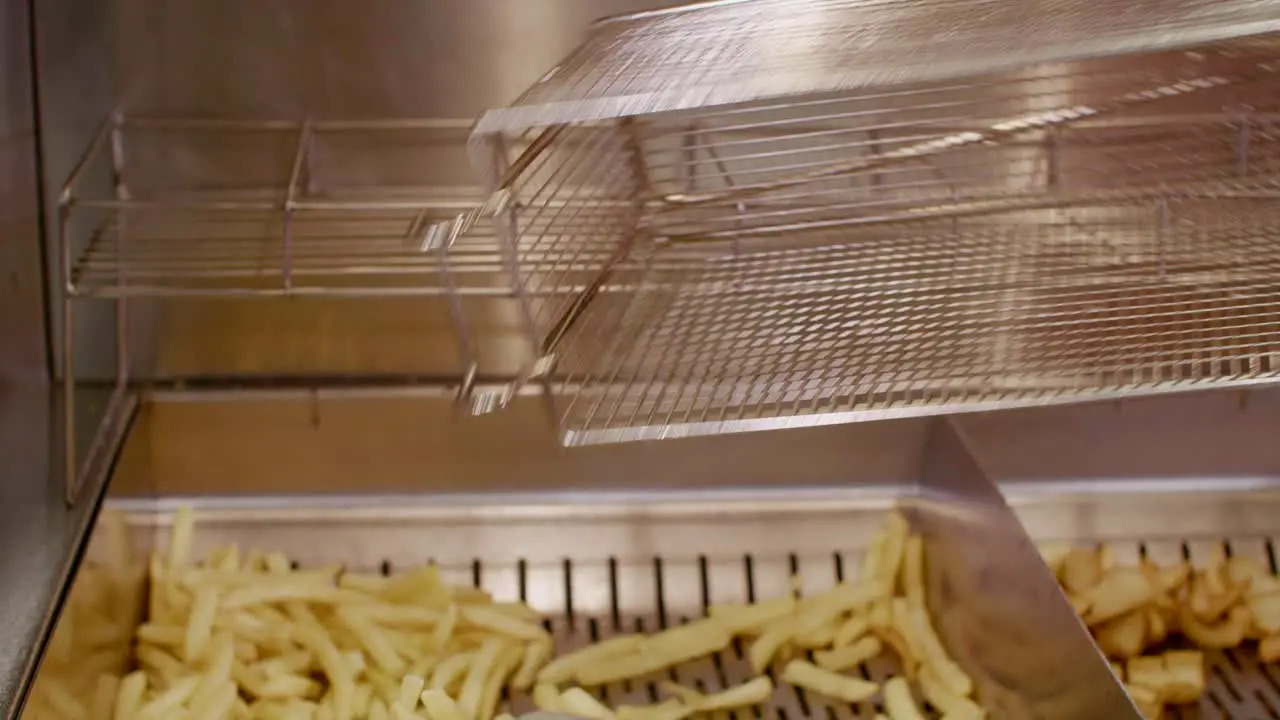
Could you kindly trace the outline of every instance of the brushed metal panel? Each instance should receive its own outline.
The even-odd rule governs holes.
[[[901,485],[916,476],[929,418],[565,449],[557,445],[538,397],[516,397],[505,412],[477,417],[457,416],[448,388],[369,391],[187,392],[155,394],[144,404],[126,445],[130,453],[117,470],[118,484],[132,492],[186,495],[381,492],[493,492],[547,489],[638,489],[757,486]],[[1243,404],[1235,392],[1128,401],[1118,411],[1112,403],[957,417],[983,469],[1003,485],[1052,492],[1083,485],[1129,488],[1151,479],[1209,487],[1280,481],[1280,450],[1268,439],[1275,429],[1280,392],[1254,390]]]
[[[1088,720],[1100,717],[1137,720],[1141,717],[1112,672],[1025,531],[999,491],[977,463],[964,436],[951,421],[934,421],[922,462],[921,496],[910,503],[912,523],[924,539],[926,593],[940,636],[956,661],[974,677],[977,695],[995,717]]]
[[[126,109],[132,113],[241,118],[317,117],[336,118],[403,116],[468,117],[514,97],[572,49],[589,23],[598,16],[674,3],[639,0],[478,0],[474,2],[415,2],[411,0],[370,0],[357,8],[342,0],[197,0],[178,4],[161,0],[118,0],[120,17],[116,62],[127,81]]]
[[[26,3],[5,3],[0,8],[0,94],[0,384],[11,381],[31,382],[46,379],[48,372],[45,325],[44,276],[41,251],[36,141],[28,9]]]
[[[51,0],[32,4],[34,15],[43,194],[47,261],[50,277],[48,285],[50,308],[60,307],[62,281],[58,243],[54,241],[58,220],[58,202],[61,186],[113,107],[116,93],[110,58],[113,27],[110,3],[87,0]],[[107,303],[77,303],[75,352],[76,376],[83,379],[107,379],[115,376],[114,306]],[[82,180],[85,186],[110,197],[112,182],[109,163],[92,166]],[[55,368],[61,368],[63,319],[60,312],[52,312],[50,320]],[[77,254],[86,247],[93,227],[86,222],[70,225],[72,251]]]
[[[243,375],[331,375],[364,374],[454,376],[461,374],[457,340],[445,301],[437,298],[294,298],[203,299],[197,298],[131,301],[133,307],[150,307],[153,319],[153,364],[139,370],[148,376],[167,378]],[[515,375],[529,352],[528,340],[522,332],[514,299],[471,297],[463,303],[481,372],[492,375]]]
[[[568,450],[554,442],[539,398],[518,397],[505,412],[478,417],[457,417],[450,393],[395,396],[333,392],[318,394],[281,392],[215,397],[195,392],[159,396],[142,408],[115,476],[120,491],[191,496],[231,494],[426,492],[477,493],[546,490],[646,490],[731,487],[910,484],[916,473],[925,426],[911,421],[755,434],[750,436],[677,440]]]
[[[1280,421],[1280,389],[1259,389],[1247,391],[1210,391],[1119,402],[1106,402],[962,416],[962,422],[986,471],[1001,482],[1013,479],[1068,481],[1076,479],[1099,481],[1164,477],[1280,477],[1280,445],[1271,440]]]
[[[21,706],[26,689],[40,659],[43,643],[53,624],[84,539],[94,519],[106,477],[104,472],[87,478],[84,496],[88,499],[69,507],[64,483],[59,413],[62,406],[55,392],[43,385],[0,385],[0,503],[0,641],[0,717],[9,717]],[[86,391],[81,405],[86,414],[78,424],[90,427],[106,404],[106,393]]]
[[[123,111],[130,115],[235,119],[470,118],[515,96],[578,44],[588,23],[601,16],[673,4],[651,0],[482,0],[470,3],[423,3],[406,0],[375,0],[361,4],[358,13],[342,0],[198,0],[178,4],[161,0],[115,0],[110,6],[109,65]],[[130,301],[137,376],[190,377],[247,374],[323,375],[342,374],[457,374],[459,363],[445,304],[438,300],[365,300],[260,299],[245,302],[188,298],[171,301]],[[287,173],[292,139],[267,132],[230,141],[225,134],[131,133],[125,141],[124,173],[130,192],[139,197],[163,196],[166,192],[279,184]],[[327,179],[323,192],[347,193],[374,186],[475,190],[475,180],[465,157],[465,132],[428,144],[412,133],[380,133],[346,133],[316,145],[314,173]],[[528,344],[518,335],[516,307],[507,300],[468,301],[466,311],[476,341],[481,373],[502,375],[519,369]],[[99,304],[82,302],[84,337],[94,359],[83,371],[107,377],[110,316]],[[66,98],[76,108],[104,105],[92,98]],[[507,284],[502,278],[488,278],[494,288]],[[81,131],[78,146],[89,142]]]

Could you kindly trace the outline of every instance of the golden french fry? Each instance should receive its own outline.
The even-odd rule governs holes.
[[[907,681],[899,676],[887,681],[884,686],[884,699],[886,712],[892,720],[926,720],[916,704]]]
[[[580,649],[556,658],[543,667],[537,675],[537,681],[544,683],[559,683],[572,679],[577,669],[631,653],[638,649],[645,636],[640,635],[621,635]]]
[[[825,696],[845,702],[854,703],[865,701],[879,692],[880,687],[875,683],[834,673],[802,660],[793,660],[784,667],[781,679],[785,682]]]
[[[1157,720],[1163,716],[1164,703],[1157,690],[1139,685],[1127,685],[1126,689],[1135,705],[1147,720]]]
[[[1145,615],[1146,621],[1146,639],[1148,644],[1153,645],[1158,645],[1164,642],[1167,638],[1169,634],[1169,627],[1164,615],[1161,610],[1155,607],[1150,607],[1142,611]]]
[[[1207,648],[1227,649],[1237,647],[1243,642],[1251,622],[1251,615],[1246,607],[1236,607],[1231,609],[1224,620],[1215,624],[1209,624],[1202,621],[1190,607],[1182,606],[1179,610],[1179,623],[1181,631],[1200,647]]]
[[[553,684],[542,682],[538,682],[534,687],[531,696],[535,706],[540,710],[547,712],[561,712],[560,694]]]
[[[710,712],[720,710],[726,710],[763,703],[771,697],[774,688],[771,680],[767,677],[761,676],[742,684],[715,693],[705,694],[695,702],[690,702],[681,698],[690,708],[693,712]]]
[[[427,689],[421,693],[420,700],[431,720],[469,720],[446,693],[437,689]]]
[[[595,720],[613,720],[615,714],[583,689],[575,687],[566,690],[560,695],[559,702],[560,711],[565,713]]]
[[[914,680],[919,666],[919,659],[913,652],[908,642],[898,630],[890,627],[873,629],[872,633],[883,645],[891,649],[898,658],[904,673],[908,679]]]
[[[428,687],[442,691],[446,694],[456,687],[462,682],[475,654],[473,651],[454,654],[437,665],[428,682]]]
[[[771,624],[757,637],[748,650],[748,658],[752,669],[757,675],[764,672],[783,647],[793,636],[795,625],[793,618],[788,617]]]
[[[1064,556],[1059,572],[1059,580],[1068,593],[1074,596],[1085,596],[1096,585],[1102,580],[1103,574],[1102,562],[1097,551],[1080,548],[1073,548]]]
[[[1155,596],[1147,576],[1140,568],[1115,568],[1105,574],[1099,582],[1087,591],[1088,606],[1082,617],[1090,627],[1099,625],[1144,607],[1153,601]]]
[[[533,684],[539,672],[547,663],[553,652],[553,643],[547,638],[529,643],[525,646],[519,666],[511,682],[513,688],[523,690],[530,688]]]
[[[1058,576],[1065,561],[1067,556],[1074,549],[1070,542],[1062,541],[1054,541],[1052,542],[1037,543],[1036,547],[1041,557],[1055,575]]]
[[[618,720],[683,720],[693,712],[678,700],[671,699],[654,705],[636,706],[625,705],[618,707],[615,714]]]
[[[814,652],[814,661],[819,667],[834,672],[841,672],[860,665],[877,656],[883,651],[883,645],[877,637],[867,636],[862,638],[852,645],[848,645],[825,651]]]
[[[1261,640],[1258,647],[1259,659],[1265,663],[1275,663],[1280,662],[1280,636],[1269,636]]]
[[[460,616],[463,623],[518,640],[542,640],[547,638],[547,632],[538,624],[526,619],[515,616],[491,606],[481,605],[468,605],[461,607]]]
[[[763,631],[763,627],[773,622],[789,616],[795,611],[797,602],[794,595],[788,594],[755,604],[713,606],[709,608],[709,615],[722,623],[728,632],[735,635],[747,634],[751,635],[758,634]]]
[[[832,643],[836,648],[850,645],[864,636],[869,628],[869,620],[865,615],[855,614],[845,620],[838,629]]]
[[[467,717],[475,718],[481,705],[489,676],[494,673],[499,660],[505,648],[505,640],[500,636],[491,636],[485,640],[479,650],[475,653],[469,666],[456,701],[459,710]]]
[[[1146,644],[1147,621],[1144,613],[1132,613],[1128,615],[1114,619],[1094,629],[1095,638],[1100,648],[1109,658],[1126,659],[1141,654]]]
[[[966,696],[957,694],[938,678],[929,666],[925,665],[921,669],[917,680],[924,698],[947,718],[980,718],[984,717],[984,712],[979,706]]]
[[[1168,682],[1163,689],[1166,701],[1173,704],[1185,704],[1198,701],[1204,695],[1207,685],[1203,652],[1179,650],[1166,652],[1162,658]]]

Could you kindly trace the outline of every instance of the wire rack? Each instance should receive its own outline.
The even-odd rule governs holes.
[[[1280,2],[1139,2],[1113,14],[1075,3],[1003,3],[981,0],[902,2],[744,0],[603,20],[582,47],[510,107],[488,112],[472,137],[472,155],[493,193],[485,208],[513,271],[538,361],[528,375],[541,380],[566,443],[604,442],[1055,402],[1276,379],[1280,247],[1274,240],[1280,191],[1280,44]],[[529,255],[558,258],[536,267],[522,262]]]
[[[462,297],[511,298],[513,293],[502,249],[493,233],[480,229],[461,238],[430,235],[433,224],[480,204],[484,190],[465,181],[471,174],[466,143],[472,120],[417,118],[349,120],[223,120],[115,115],[107,118],[69,175],[59,197],[58,238],[62,286],[61,329],[68,499],[73,502],[91,463],[78,460],[84,447],[99,448],[105,435],[125,425],[132,409],[129,322],[131,302],[174,297],[437,297],[449,306],[462,372],[469,382],[478,372]],[[79,308],[92,301],[113,302],[117,374],[107,419],[88,440],[75,424],[77,397],[92,405],[75,380]],[[530,253],[525,262],[538,268],[541,257]]]
[[[502,274],[501,254],[492,234],[477,232],[459,240],[443,264],[439,245],[428,242],[423,232],[433,223],[477,204],[483,191],[457,182],[469,174],[464,146],[469,120],[428,119],[308,122],[296,121],[224,121],[126,116],[108,120],[63,189],[63,245],[68,293],[85,297],[132,297],[330,294],[379,295],[509,294],[509,282],[492,282]],[[112,193],[93,193],[94,174],[112,174]],[[72,237],[88,237],[87,243],[73,243]]]

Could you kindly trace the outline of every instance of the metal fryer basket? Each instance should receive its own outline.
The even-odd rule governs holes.
[[[1277,379],[1277,249],[1272,241],[1277,185],[1277,15],[1269,2],[1143,2],[1115,14],[1074,3],[935,2],[923,12],[911,2],[746,0],[610,19],[512,106],[485,114],[472,140],[473,155],[494,192],[486,208],[504,245],[537,360],[527,374],[542,383],[567,444],[700,434],[1059,402]],[[458,237],[476,215],[437,231]]]

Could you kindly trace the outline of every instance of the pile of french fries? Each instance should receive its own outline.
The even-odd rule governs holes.
[[[533,695],[536,706],[545,711],[570,713],[599,720],[673,720],[762,703],[769,699],[775,689],[766,671],[779,664],[781,682],[845,703],[859,703],[879,698],[890,720],[917,720],[925,718],[910,684],[914,682],[921,695],[938,714],[950,720],[984,717],[984,713],[972,699],[974,683],[947,654],[933,627],[924,600],[922,539],[909,533],[905,519],[890,513],[884,532],[873,539],[857,581],[841,582],[830,590],[800,599],[789,595],[756,604],[712,607],[707,617],[657,634],[620,636],[554,659],[539,672]],[[748,658],[756,677],[745,683],[709,695],[670,683],[662,684],[670,699],[656,705],[607,708],[583,689],[643,676],[727,649],[736,637],[749,642]],[[889,651],[899,662],[904,674],[880,684],[846,673]]]
[[[707,617],[657,633],[617,636],[553,659],[553,642],[536,613],[523,604],[497,602],[475,588],[449,586],[431,566],[400,576],[361,575],[336,568],[297,570],[282,554],[243,553],[235,546],[215,550],[202,562],[192,561],[193,517],[186,509],[176,516],[168,552],[150,558],[146,620],[134,633],[136,670],[111,683],[115,691],[110,716],[116,720],[253,720],[411,720],[507,720],[500,707],[505,692],[528,692],[537,708],[602,720],[684,720],[767,702],[775,692],[774,679],[843,703],[880,702],[881,720],[962,719],[985,716],[973,699],[973,681],[948,656],[930,622],[923,591],[923,543],[895,513],[867,552],[859,578],[804,598],[789,595],[754,604],[712,607]],[[752,680],[709,693],[667,682],[660,685],[667,699],[647,705],[608,707],[588,690],[617,681],[637,679],[725,650],[736,638],[748,642]],[[896,657],[903,675],[876,684],[853,670],[887,652]]]
[[[775,680],[842,703],[877,703],[883,720],[983,718],[971,680],[946,652],[931,623],[924,595],[924,546],[902,517],[892,512],[866,553],[857,579],[805,597],[790,594],[752,604],[712,606],[706,617],[661,632],[615,636],[558,657],[537,613],[523,604],[496,602],[480,589],[448,585],[431,565],[394,578],[348,572],[338,568],[296,570],[281,553],[243,553],[235,546],[220,548],[198,563],[192,557],[193,515],[184,509],[175,518],[169,549],[150,558],[145,622],[134,630],[126,604],[138,601],[124,552],[112,566],[82,573],[61,623],[78,630],[79,646],[53,644],[45,664],[59,670],[34,693],[35,718],[141,720],[510,720],[500,706],[510,693],[528,694],[539,709],[601,720],[684,720],[766,703],[776,694]],[[1254,640],[1265,663],[1280,660],[1280,580],[1256,563],[1233,557],[1195,570],[1187,564],[1122,566],[1103,548],[1040,548],[1074,605],[1147,717],[1159,718],[1168,706],[1198,701],[1206,690],[1203,653],[1169,644],[1175,635],[1200,648],[1229,648]],[[752,678],[710,693],[660,681],[665,700],[643,705],[606,706],[592,690],[617,682],[655,679],[670,668],[724,651],[737,640],[745,645]],[[884,655],[892,656],[902,673],[881,683],[868,681],[860,666]],[[133,631],[135,669],[126,674],[120,649]]]
[[[1261,564],[1246,558],[1224,556],[1195,569],[1185,561],[1161,566],[1145,558],[1135,565],[1117,564],[1109,547],[1046,546],[1041,549],[1073,606],[1093,634],[1100,648],[1112,659],[1114,670],[1147,718],[1160,718],[1166,706],[1199,702],[1206,688],[1203,652],[1193,649],[1166,649],[1188,645],[1202,649],[1229,649],[1256,641],[1261,662],[1280,662],[1280,580]]]
[[[295,570],[282,554],[243,554],[234,546],[221,548],[200,564],[190,560],[194,524],[189,510],[177,514],[167,557],[157,554],[151,561],[147,619],[135,633],[137,669],[121,680],[114,704],[114,720],[199,719],[323,720],[433,718],[437,720],[493,719],[504,689],[531,686],[536,672],[552,653],[552,640],[537,614],[521,603],[498,603],[476,588],[448,586],[432,565],[394,578],[329,569]]]

